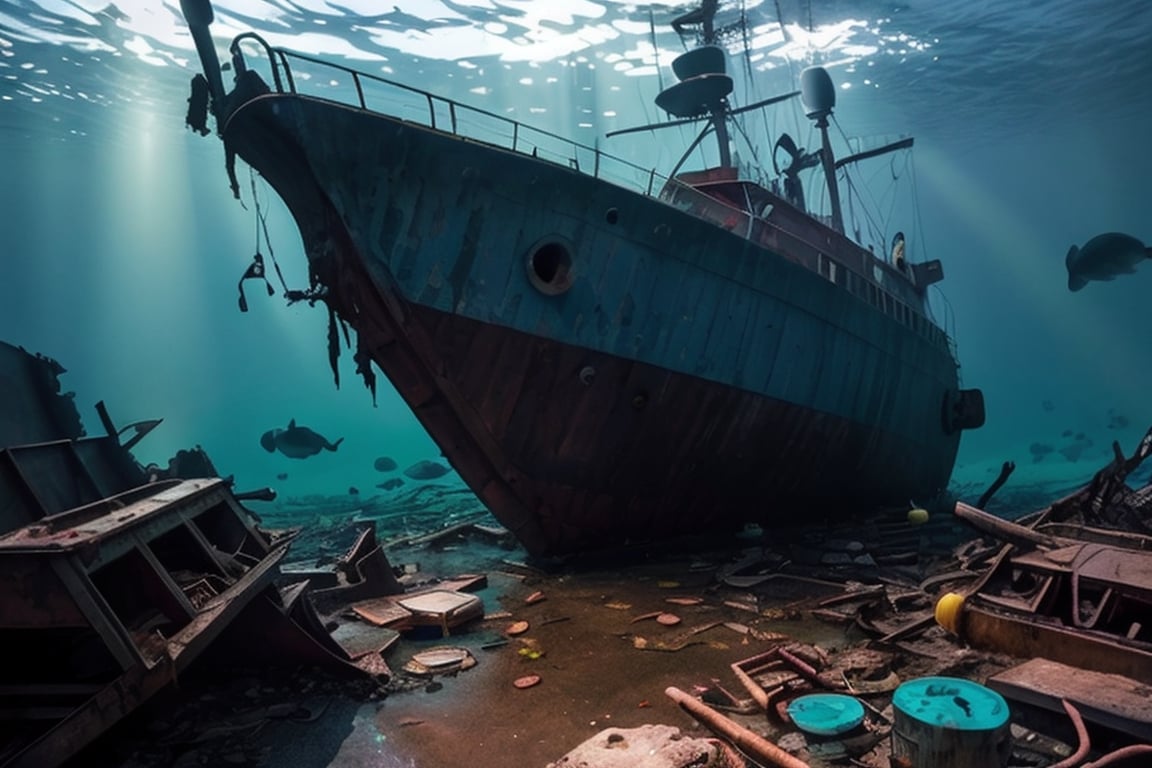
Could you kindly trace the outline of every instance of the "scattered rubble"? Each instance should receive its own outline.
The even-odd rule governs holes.
[[[7,659],[0,667],[0,766],[58,765],[150,697],[157,700],[132,736],[88,747],[86,762],[128,767],[267,764],[286,739],[312,739],[336,717],[382,739],[364,741],[427,768],[516,763],[581,768],[714,766],[1021,767],[1109,765],[1149,754],[1152,740],[1152,486],[1133,489],[1125,482],[1152,450],[1152,429],[1130,457],[1121,452],[1084,487],[1042,509],[1010,521],[983,511],[1013,474],[1010,461],[976,505],[958,502],[951,520],[897,511],[861,524],[745,535],[740,551],[692,552],[655,548],[616,564],[517,561],[510,535],[483,519],[454,518],[390,540],[377,536],[381,513],[367,499],[345,510],[313,500],[326,523],[309,533],[278,529],[276,508],[259,518],[242,504],[264,492],[236,493],[200,449],[180,452],[166,468],[138,466],[127,450],[160,422],[118,428],[100,407],[106,437],[86,437],[52,361],[0,347],[0,374],[23,383],[14,398],[25,410],[0,422],[6,464],[0,464],[0,580],[0,635]],[[196,658],[196,684],[170,685]],[[352,748],[337,741],[325,759]],[[208,666],[225,670],[223,677],[200,675]]]

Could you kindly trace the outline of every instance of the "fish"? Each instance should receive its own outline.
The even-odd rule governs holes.
[[[277,479],[283,481],[288,479],[288,473],[287,473],[281,472],[283,473],[278,473],[276,476]]]
[[[1109,281],[1122,274],[1133,273],[1137,265],[1152,256],[1152,248],[1147,247],[1139,239],[1123,233],[1111,232],[1092,237],[1081,249],[1074,245],[1070,247],[1066,257],[1066,266],[1068,273],[1068,289],[1074,292],[1080,290],[1091,280],[1102,281]]]
[[[1042,461],[1045,456],[1053,452],[1054,448],[1049,444],[1035,442],[1030,445],[1030,452],[1032,455],[1034,464]]]
[[[404,481],[399,478],[393,478],[377,484],[376,487],[386,490],[393,490],[403,485]]]
[[[293,418],[286,429],[274,429],[266,431],[261,437],[260,444],[268,453],[277,451],[290,458],[302,459],[318,454],[321,450],[336,451],[344,438],[340,438],[333,443],[309,428],[297,426]]]
[[[423,460],[416,463],[404,470],[403,474],[411,478],[419,480],[426,480],[435,479],[447,474],[451,470],[436,462]]]
[[[348,490],[348,494],[354,496],[359,495],[359,489],[354,486],[350,486]]]
[[[374,463],[374,467],[377,471],[384,472],[394,471],[398,466],[396,461],[389,457],[383,456],[376,459]]]

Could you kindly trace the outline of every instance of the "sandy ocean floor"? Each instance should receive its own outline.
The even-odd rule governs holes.
[[[748,698],[729,667],[782,641],[815,645],[834,655],[869,639],[855,624],[818,619],[808,609],[864,572],[908,581],[920,568],[905,566],[892,571],[848,567],[819,569],[830,584],[816,587],[786,580],[746,590],[721,584],[717,579],[741,559],[764,554],[768,563],[780,564],[764,545],[770,537],[754,535],[690,553],[656,549],[563,564],[547,572],[530,568],[518,546],[473,533],[414,547],[395,546],[387,550],[393,565],[418,567],[420,577],[485,573],[488,585],[478,592],[490,617],[459,628],[449,637],[403,638],[385,654],[395,676],[387,686],[361,680],[340,680],[311,669],[265,670],[245,667],[224,672],[195,668],[181,681],[72,762],[74,766],[104,765],[125,768],[219,765],[325,768],[333,766],[415,766],[419,768],[545,766],[604,729],[666,723],[698,737],[710,735],[663,693],[671,685],[686,691],[722,688],[741,698]],[[901,675],[954,673],[978,677],[987,671],[987,661],[946,643],[925,657],[903,653],[894,663]],[[442,645],[467,647],[478,664],[449,676],[417,679],[402,671],[414,652]],[[733,718],[771,739],[788,730],[771,714],[731,714]],[[656,623],[656,612],[672,612],[682,620],[675,627]],[[526,675],[539,675],[539,685],[518,690],[512,682]],[[528,621],[529,631],[512,637],[505,632],[514,621]],[[698,605],[670,603],[668,598],[700,598]],[[528,604],[525,598],[538,591],[544,599]]]

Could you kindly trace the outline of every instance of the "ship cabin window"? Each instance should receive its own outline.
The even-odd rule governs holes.
[[[553,237],[539,242],[530,249],[527,262],[527,271],[529,280],[536,289],[547,295],[558,295],[568,290],[572,283],[572,257],[569,247],[563,242]]]

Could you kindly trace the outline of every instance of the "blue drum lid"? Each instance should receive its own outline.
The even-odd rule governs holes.
[[[993,730],[1004,725],[1009,717],[1009,709],[1006,701],[999,693],[977,683],[960,678],[944,677],[926,677],[905,682],[895,690],[892,701],[895,708],[916,720],[932,725],[961,730]]]
[[[864,707],[858,700],[850,696],[839,694],[813,694],[798,697],[789,703],[787,710],[789,716],[798,728],[813,735],[836,735],[850,731],[860,725],[864,718]]]

